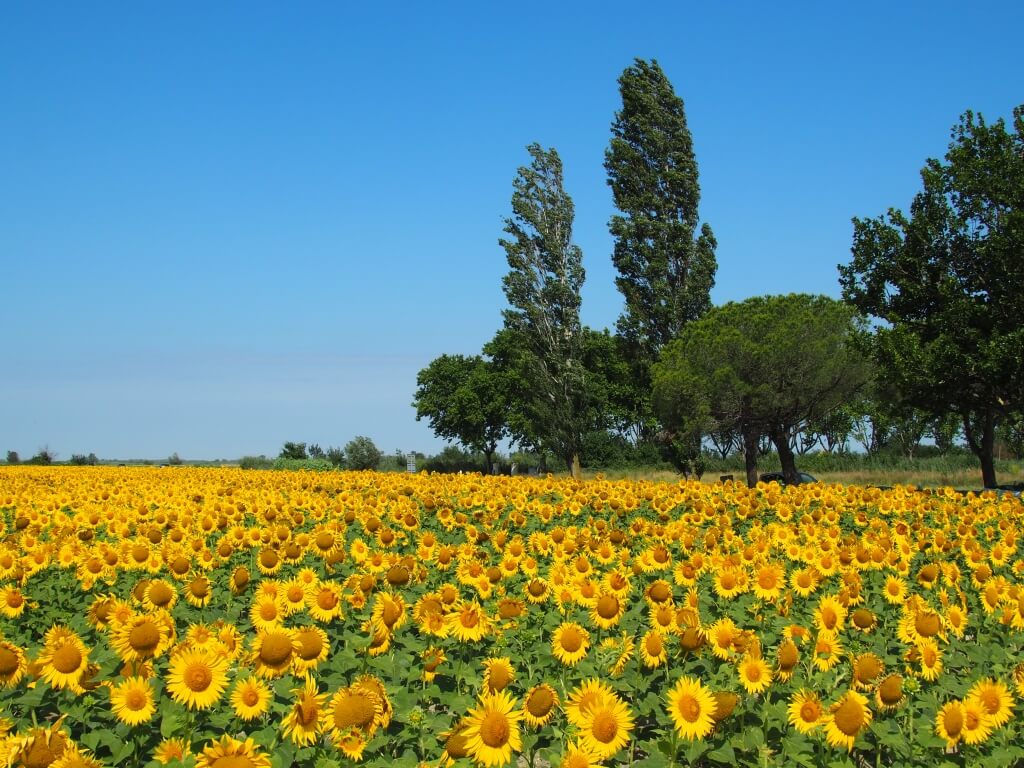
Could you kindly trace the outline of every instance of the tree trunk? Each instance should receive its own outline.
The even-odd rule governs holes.
[[[578,452],[574,452],[571,456],[567,458],[567,467],[572,478],[578,481],[582,479],[580,459]]]
[[[968,414],[963,415],[964,430],[966,439],[969,447],[979,460],[981,465],[983,484],[985,488],[997,488],[997,482],[994,463],[995,431],[995,414],[991,409],[987,409],[980,417],[978,422],[973,422]]]
[[[750,427],[745,427],[742,434],[746,476],[747,484],[749,488],[754,488],[758,481],[757,459],[759,444],[759,435],[757,429]]]
[[[788,437],[783,429],[779,427],[773,427],[769,433],[778,453],[781,464],[782,471],[786,484],[799,484],[799,477],[796,466],[794,454],[790,446]]]

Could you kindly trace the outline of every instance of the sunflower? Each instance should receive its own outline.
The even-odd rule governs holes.
[[[924,640],[917,645],[916,650],[921,669],[920,674],[923,679],[930,681],[936,680],[942,672],[943,666],[942,652],[938,645],[932,640]]]
[[[600,696],[582,712],[582,724],[580,728],[580,737],[584,745],[603,759],[609,758],[627,744],[634,726],[633,717],[627,704],[620,699],[615,693]]]
[[[871,652],[861,654],[855,657],[852,662],[854,687],[858,690],[870,690],[884,671],[884,664],[878,656]]]
[[[681,737],[688,740],[702,740],[711,733],[715,724],[714,716],[717,709],[717,703],[712,691],[703,685],[700,679],[682,676],[667,695],[668,710],[675,728]]]
[[[24,675],[27,669],[27,661],[23,650],[17,645],[5,640],[0,640],[0,687],[7,688],[16,686]]]
[[[657,629],[649,629],[640,641],[640,648],[641,656],[644,666],[650,668],[656,668],[666,663],[667,659],[667,654],[665,644],[665,637],[662,632]]]
[[[76,633],[66,627],[56,625],[46,632],[44,644],[37,659],[37,664],[41,667],[43,679],[53,687],[59,689],[68,688],[79,694],[83,692],[80,681],[88,666],[89,651]]]
[[[857,691],[850,690],[831,706],[824,720],[826,740],[831,746],[844,747],[851,752],[856,738],[870,723],[873,715],[867,705],[867,699]]]
[[[967,699],[975,699],[981,703],[993,727],[999,728],[1011,719],[1014,703],[1013,697],[1005,684],[1001,681],[997,681],[991,678],[985,678],[975,683],[967,693]]]
[[[785,568],[779,563],[769,562],[763,564],[756,569],[753,575],[753,590],[756,597],[767,602],[775,601],[780,597],[782,588],[785,582]]]
[[[907,589],[905,580],[897,576],[889,576],[887,579],[883,588],[883,596],[890,604],[899,605],[905,601]]]
[[[329,643],[327,633],[321,628],[314,626],[306,626],[295,629],[295,636],[300,647],[294,653],[292,661],[295,672],[300,674],[314,669],[328,657]]]
[[[984,703],[978,699],[969,697],[963,701],[964,716],[962,737],[964,742],[972,745],[981,743],[987,740],[991,733],[992,723],[989,717]]]
[[[163,655],[174,640],[174,622],[166,611],[160,610],[152,613],[135,615],[126,621],[116,625],[111,633],[111,643],[121,660],[127,663],[135,663],[145,661]]]
[[[515,678],[515,672],[509,657],[492,657],[483,661],[484,667],[483,689],[491,693],[496,693],[505,689]]]
[[[958,700],[953,700],[946,703],[937,711],[935,721],[935,733],[946,741],[947,749],[952,749],[962,739],[966,716],[963,703]]]
[[[553,687],[544,682],[530,688],[524,699],[523,708],[523,716],[527,723],[538,728],[547,724],[554,717],[559,702],[557,694]]]
[[[267,712],[272,698],[272,693],[268,685],[263,680],[253,675],[237,680],[230,698],[230,702],[237,717],[245,721],[251,721]]]
[[[814,621],[820,632],[826,632],[836,635],[842,630],[847,611],[837,598],[826,594],[820,601],[814,615]]]
[[[488,635],[490,627],[490,621],[482,606],[476,601],[464,602],[446,617],[447,628],[450,634],[455,636],[461,642],[477,642]]]
[[[590,609],[589,614],[592,623],[600,628],[607,629],[611,628],[618,624],[624,614],[626,606],[619,596],[609,590],[599,594]]]
[[[724,617],[707,628],[706,633],[713,655],[722,660],[728,660],[733,653],[733,646],[742,634],[740,630],[730,618]]]
[[[198,608],[202,608],[209,604],[212,594],[212,588],[210,580],[205,575],[197,575],[188,582],[184,589],[184,595],[187,602],[192,606]]]
[[[349,686],[336,692],[323,710],[321,728],[323,732],[329,734],[334,745],[350,757],[354,751],[361,756],[362,749],[375,732],[384,711],[383,703],[378,695],[372,690],[366,687]]]
[[[27,603],[24,596],[19,588],[14,586],[8,586],[0,590],[0,611],[5,616],[9,618],[16,618],[20,616],[24,613]]]
[[[816,668],[821,671],[827,671],[831,669],[840,662],[843,650],[838,638],[826,632],[820,632],[815,642],[813,663]]]
[[[791,679],[800,657],[798,648],[794,642],[789,639],[785,639],[779,646],[776,653],[778,678],[783,681],[787,681]]]
[[[229,588],[233,594],[238,595],[242,594],[246,589],[250,583],[251,577],[249,569],[244,566],[238,566],[233,571],[229,581]]]
[[[301,646],[294,630],[280,626],[275,626],[268,629],[260,630],[253,639],[249,657],[250,664],[254,664],[256,673],[260,676],[266,678],[280,677],[288,670],[293,661],[294,655],[298,653]]]
[[[441,766],[451,766],[458,760],[469,757],[468,743],[465,734],[465,723],[461,719],[448,731],[442,732],[438,735],[444,746],[440,762]]]
[[[228,659],[219,652],[201,649],[185,649],[171,655],[167,677],[167,689],[174,701],[184,704],[190,709],[209,709],[219,701],[227,684]]]
[[[816,571],[811,567],[806,567],[793,571],[790,576],[789,582],[792,589],[799,597],[806,598],[815,592],[819,583],[819,577]]]
[[[174,585],[164,579],[155,579],[149,581],[144,594],[143,603],[147,610],[165,609],[170,610],[176,603],[178,598],[178,594]]]
[[[586,711],[598,700],[603,697],[609,697],[613,695],[612,688],[599,679],[594,678],[586,681],[578,687],[568,696],[565,707],[566,715],[570,722],[578,727],[582,727]]]
[[[303,687],[291,690],[294,701],[282,723],[282,732],[298,746],[305,746],[314,743],[321,731],[323,706],[328,694],[318,692],[317,685],[312,676],[307,676]]]
[[[141,677],[132,676],[110,687],[111,704],[115,715],[120,722],[133,726],[151,720],[155,712],[154,692],[149,681]]]
[[[475,762],[488,766],[500,766],[508,764],[512,759],[513,753],[519,751],[522,747],[518,724],[524,715],[517,708],[516,703],[506,690],[495,694],[484,692],[480,697],[480,707],[471,709],[464,719],[464,735],[468,752]]]
[[[877,706],[884,711],[892,711],[896,709],[904,702],[905,698],[903,690],[903,676],[896,674],[890,674],[879,683],[875,693],[875,701]]]
[[[33,727],[24,735],[8,737],[4,740],[2,752],[8,766],[49,766],[54,764],[75,747],[63,728],[63,716],[52,725],[48,727]]]
[[[282,597],[268,594],[256,594],[249,612],[250,621],[256,630],[264,630],[279,625],[284,619],[286,615],[286,608]]]
[[[589,634],[581,625],[571,622],[563,622],[555,631],[552,638],[552,653],[563,665],[573,666],[581,660],[587,654],[589,647]]]
[[[314,620],[320,623],[329,623],[338,618],[342,617],[342,588],[336,583],[332,581],[321,581],[316,587],[309,590],[307,601],[307,611]]]
[[[772,671],[759,654],[748,654],[743,657],[738,666],[740,681],[747,693],[754,695],[762,692],[768,688],[772,681]]]
[[[603,758],[598,754],[591,751],[588,747],[585,742],[576,741],[567,744],[565,750],[559,763],[557,768],[599,768],[602,764]]]
[[[746,572],[743,568],[726,568],[718,571],[715,575],[713,585],[715,592],[721,597],[727,599],[731,599],[747,591],[748,587],[748,580]]]
[[[375,634],[387,634],[392,635],[405,623],[407,615],[404,601],[400,595],[389,592],[383,591],[375,594],[374,603],[371,615],[371,623]]]
[[[224,734],[219,741],[210,742],[196,759],[196,768],[218,768],[229,765],[233,768],[271,768],[270,757],[259,751],[253,739],[248,738],[243,742]]]
[[[793,695],[788,706],[788,719],[791,725],[801,733],[806,735],[819,726],[823,722],[824,709],[818,695],[814,692],[807,689],[802,689]]]
[[[546,601],[549,595],[549,588],[548,584],[545,580],[538,578],[534,578],[525,585],[524,589],[527,600],[533,604],[540,604]]]

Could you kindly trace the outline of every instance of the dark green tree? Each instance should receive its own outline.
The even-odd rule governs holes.
[[[501,372],[494,363],[480,356],[446,355],[434,360],[417,375],[417,389],[413,404],[417,411],[417,421],[426,418],[435,435],[449,441],[457,441],[471,451],[478,451],[484,454],[487,474],[493,473],[494,459],[499,443],[508,433],[507,423],[506,388]]]
[[[1015,108],[1012,131],[1000,120],[988,125],[981,116],[966,111],[955,128],[944,162],[930,158],[921,172],[923,187],[911,204],[909,215],[895,209],[876,219],[855,219],[851,263],[839,266],[844,297],[864,314],[880,320],[870,340],[871,355],[907,404],[933,415],[959,414],[967,444],[980,461],[984,486],[995,487],[994,443],[999,423],[1024,405],[1024,268],[1024,105]]]
[[[383,457],[382,453],[370,438],[365,436],[357,436],[343,447],[347,468],[355,470],[372,470],[378,467]]]
[[[787,482],[797,483],[797,468],[790,442],[795,430],[802,424],[815,421],[853,398],[868,376],[868,367],[853,341],[857,326],[853,311],[845,304],[823,296],[793,295],[757,297],[712,309],[705,317],[688,325],[676,340],[667,345],[653,371],[654,400],[659,418],[678,440],[691,441],[714,430],[731,429],[741,435],[748,485],[757,483],[756,459],[760,437],[767,435],[777,451]]]
[[[583,435],[587,431],[586,372],[583,363],[583,332],[579,315],[584,272],[581,249],[571,241],[575,207],[564,189],[562,164],[557,152],[534,143],[527,147],[532,163],[520,168],[513,183],[512,216],[506,219],[504,231],[509,237],[498,240],[505,251],[510,270],[503,280],[503,288],[510,307],[503,314],[505,327],[517,333],[523,342],[530,386],[527,392],[535,425],[543,425],[539,438],[564,462],[574,477],[580,477],[580,457]]]
[[[294,442],[285,442],[278,457],[284,459],[303,460],[309,458],[307,451],[307,446],[305,442],[298,443]]]
[[[17,451],[9,450],[11,451],[7,451],[6,458],[6,463],[10,465],[15,465],[20,463],[20,457]]]
[[[604,162],[616,208],[622,213],[612,216],[608,227],[614,239],[613,263],[619,273],[615,284],[625,299],[625,310],[616,327],[629,347],[643,393],[649,392],[650,368],[662,348],[679,334],[686,324],[702,316],[710,307],[710,294],[717,268],[715,255],[716,241],[708,223],[700,224],[698,209],[700,194],[697,164],[683,102],[656,61],[637,60],[618,79],[623,108],[616,113]],[[645,401],[640,409],[643,420],[650,420],[650,404]]]

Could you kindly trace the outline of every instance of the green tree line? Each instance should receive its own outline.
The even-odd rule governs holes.
[[[979,461],[984,486],[995,487],[995,445],[1024,451],[1024,205],[1024,105],[1015,109],[1011,126],[966,112],[955,127],[944,160],[928,159],[908,215],[894,208],[879,218],[853,218],[852,260],[838,266],[841,299],[805,294],[762,296],[712,307],[717,242],[709,223],[700,219],[698,166],[683,102],[656,61],[636,60],[618,80],[621,108],[614,115],[604,164],[616,211],[608,223],[623,310],[613,331],[589,329],[580,322],[583,252],[573,241],[574,205],[564,186],[562,162],[555,148],[528,145],[529,163],[518,169],[501,245],[510,269],[502,281],[508,305],[497,333],[477,355],[442,355],[419,372],[413,405],[438,436],[483,455],[490,472],[500,444],[506,440],[525,451],[554,456],[575,478],[599,435],[670,463],[686,475],[700,473],[703,454],[742,454],[748,484],[758,480],[757,458],[771,445],[788,482],[798,482],[797,458],[813,450],[843,454],[856,442],[869,454],[891,449],[912,457],[926,439],[944,452],[963,442]]]

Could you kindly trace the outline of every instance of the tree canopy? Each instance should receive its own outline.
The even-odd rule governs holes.
[[[687,325],[678,338],[667,345],[653,369],[654,402],[660,419],[679,441],[687,442],[715,431],[733,430],[743,438],[748,484],[757,482],[756,460],[758,439],[768,434],[777,449],[787,481],[797,482],[797,472],[790,439],[797,425],[822,418],[838,406],[848,401],[867,378],[868,368],[852,340],[857,326],[853,310],[842,303],[824,296],[791,294],[783,296],[761,296],[714,308],[701,319]]]
[[[1024,105],[1015,108],[1012,131],[1001,119],[988,125],[982,116],[967,111],[954,128],[945,162],[929,158],[921,172],[923,189],[915,195],[908,216],[896,208],[877,218],[855,219],[851,263],[839,266],[844,298],[878,323],[869,341],[870,353],[904,402],[934,415],[959,414],[968,444],[980,460],[985,487],[996,485],[993,451],[998,423],[1024,408],[1024,216]]]
[[[507,390],[500,372],[494,364],[480,356],[446,355],[432,361],[429,366],[418,373],[414,404],[417,410],[417,421],[425,417],[436,435],[450,441],[456,441],[472,451],[484,453],[488,474],[493,470],[493,459],[499,443],[507,433]]]

